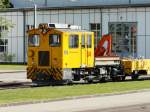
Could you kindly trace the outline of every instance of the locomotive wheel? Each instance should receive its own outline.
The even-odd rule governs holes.
[[[73,81],[71,80],[65,80],[63,84],[68,85],[72,85],[73,83]]]
[[[87,79],[88,83],[92,84],[93,82],[93,80],[88,80]]]
[[[120,76],[116,77],[112,77],[112,81],[116,82],[117,81],[125,81],[125,77],[127,76]]]
[[[107,77],[102,77],[100,80],[100,82],[104,83],[107,82]]]
[[[121,81],[125,81],[126,76],[122,76]]]
[[[113,77],[112,78],[113,83],[114,82],[121,81],[123,79],[119,76],[115,76]]]
[[[118,81],[118,77],[112,77],[112,81],[114,82]]]
[[[139,75],[134,75],[136,74],[132,75],[132,80],[138,80]]]

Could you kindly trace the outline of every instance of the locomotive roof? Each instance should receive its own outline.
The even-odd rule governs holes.
[[[64,29],[54,29],[59,31],[62,32],[90,32],[92,31],[78,29],[68,29],[70,28],[66,29],[62,28]]]

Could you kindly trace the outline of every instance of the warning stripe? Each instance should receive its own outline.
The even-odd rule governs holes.
[[[48,73],[51,74],[52,77],[56,80],[58,80],[56,76],[54,75],[53,74],[53,73],[51,69],[48,69]]]
[[[53,68],[54,72],[53,76],[54,75],[56,75],[59,81],[60,79],[61,81],[61,78],[56,68]]]
[[[32,68],[27,68],[27,78],[31,79],[35,78],[33,79],[36,79],[36,75],[34,74],[38,73],[42,73],[48,75],[46,76],[51,76],[55,79],[53,80],[62,80],[63,79],[63,75],[62,70],[61,68],[44,68],[46,69],[40,68],[36,68],[30,67]]]
[[[60,80],[60,79],[56,71],[55,72],[55,68],[50,69],[52,70],[52,75],[56,77],[57,79],[55,80]]]
[[[62,81],[63,77],[62,70],[58,68],[57,69],[58,74],[59,72],[59,76],[61,79]]]
[[[34,68],[31,68],[27,71],[29,71],[27,74],[27,78],[31,79],[34,72]]]
[[[51,76],[56,80],[58,80],[57,77],[54,76],[49,70],[50,69],[46,69],[46,74]]]
[[[62,80],[61,75],[58,69],[56,67],[55,69],[55,73],[56,73],[58,78],[60,79],[58,80]]]
[[[28,73],[29,75],[32,70],[32,68],[28,68],[27,71],[27,75]]]

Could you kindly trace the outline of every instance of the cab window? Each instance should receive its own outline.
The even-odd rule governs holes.
[[[28,39],[28,45],[31,47],[35,47],[39,46],[39,42],[40,36],[38,35],[30,35]]]
[[[55,47],[62,45],[61,44],[61,39],[59,34],[53,34],[49,35],[49,45]]]
[[[79,36],[77,35],[70,35],[69,38],[69,48],[78,48],[79,44]]]
[[[87,47],[90,48],[92,47],[92,35],[88,35],[87,38]]]

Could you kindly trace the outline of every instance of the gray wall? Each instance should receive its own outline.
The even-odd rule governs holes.
[[[145,8],[145,7],[141,8],[123,8],[103,9],[84,9],[64,10],[45,10],[47,11],[42,10],[38,11],[38,15],[37,20],[38,24],[41,23],[65,23],[70,24],[81,25],[83,29],[90,30],[90,23],[101,23],[102,27],[102,34],[107,34],[108,32],[108,23],[111,22],[137,22],[137,56],[143,56],[147,58],[150,58],[150,43],[149,45],[150,39],[150,7]],[[17,62],[23,62],[24,60],[24,56],[27,56],[27,54],[24,54],[24,38],[27,39],[27,35],[24,36],[24,28],[26,28],[26,25],[33,25],[34,23],[34,12],[32,11],[26,11],[25,14],[25,18],[23,12],[19,11],[15,11],[13,12],[1,12],[0,15],[1,16],[9,20],[14,24],[14,28],[12,28],[9,32],[7,37],[9,41],[8,44],[8,52],[11,54],[15,54],[15,59],[12,61]],[[24,27],[24,23],[26,24]]]

